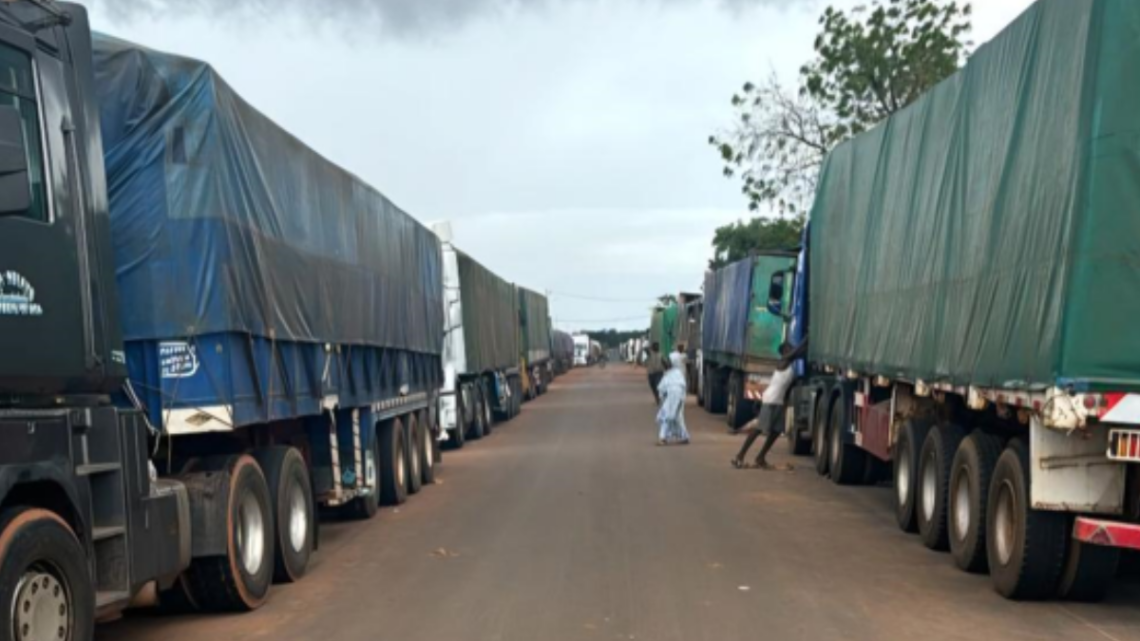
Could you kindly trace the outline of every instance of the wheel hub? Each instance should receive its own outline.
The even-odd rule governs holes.
[[[937,482],[937,465],[932,455],[923,459],[923,464],[921,476],[922,488],[921,496],[923,514],[928,523],[933,520],[936,500]]]
[[[403,456],[397,453],[397,481],[400,486],[404,486],[406,483],[405,461]]]
[[[1015,521],[1016,501],[1013,488],[1007,480],[1000,485],[995,513],[994,533],[996,546],[1000,564],[1004,566],[1008,565],[1012,559],[1016,529]]]
[[[971,523],[971,497],[969,477],[965,474],[961,474],[956,482],[953,497],[953,532],[956,540],[964,541],[968,534]]]
[[[238,513],[238,528],[237,537],[240,547],[240,553],[241,561],[246,571],[252,575],[257,574],[262,565],[265,549],[265,523],[264,516],[256,498],[252,492],[247,492],[241,497]]]
[[[55,641],[71,639],[72,627],[72,609],[70,605],[70,595],[65,585],[60,582],[52,572],[40,567],[32,567],[27,570],[21,578],[14,595],[12,606],[13,638],[22,641]]]
[[[904,449],[900,454],[897,464],[896,483],[896,492],[898,497],[899,505],[906,505],[909,498],[910,482],[910,468],[909,453]]]
[[[288,502],[289,510],[288,532],[290,545],[294,551],[299,552],[303,550],[308,535],[309,527],[308,505],[304,494],[305,489],[296,483],[290,485]]]

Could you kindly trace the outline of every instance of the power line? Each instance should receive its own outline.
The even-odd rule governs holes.
[[[644,321],[648,320],[647,316],[643,315],[635,317],[612,319],[594,319],[576,320],[572,319],[568,320],[560,319],[555,320],[556,324],[592,324],[615,323],[625,322]]]

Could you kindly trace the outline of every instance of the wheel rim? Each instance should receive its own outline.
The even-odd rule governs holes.
[[[924,458],[920,477],[922,482],[921,495],[922,510],[925,519],[928,523],[933,520],[936,500],[937,482],[937,466],[935,465],[934,456],[931,454]]]
[[[53,567],[42,564],[35,564],[27,569],[21,577],[13,596],[12,608],[13,638],[22,641],[56,641],[71,639],[72,623],[71,593],[66,583],[58,578],[61,574]]]
[[[289,517],[288,522],[289,543],[295,552],[299,552],[304,549],[309,531],[309,521],[308,506],[305,494],[306,490],[298,483],[294,482],[290,485],[288,500]]]
[[[830,431],[829,446],[830,457],[833,470],[837,467],[840,456],[841,443],[842,439],[837,426],[833,426]]]
[[[411,468],[413,477],[419,474],[419,443],[416,439],[412,438],[410,443],[411,451],[410,450]]]
[[[400,452],[397,456],[396,468],[397,470],[397,481],[400,486],[404,486],[406,483],[406,473],[404,456]]]
[[[424,441],[423,445],[425,454],[424,459],[425,465],[428,470],[432,469],[434,465],[434,459],[432,451],[432,433],[430,429],[423,430],[424,436]]]
[[[491,407],[489,403],[484,403],[484,419],[485,425],[490,425],[492,420],[492,414]]]
[[[910,469],[909,452],[903,449],[900,454],[896,467],[896,491],[900,505],[906,505],[909,498],[910,482]]]
[[[1016,501],[1013,488],[1010,482],[1006,481],[1001,484],[998,494],[994,523],[995,544],[1001,566],[1007,566],[1012,559],[1016,529],[1015,521]]]
[[[240,548],[240,555],[243,567],[251,575],[257,574],[263,562],[264,550],[265,522],[261,507],[255,495],[251,492],[245,492],[241,498],[238,513],[238,540]]]
[[[959,475],[955,484],[953,496],[953,530],[955,539],[961,541],[965,540],[971,524],[971,512],[970,508],[971,500],[970,484],[968,476],[964,473]]]

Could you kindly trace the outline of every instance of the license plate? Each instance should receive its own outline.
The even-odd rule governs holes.
[[[1109,445],[1107,455],[1110,460],[1121,461],[1140,462],[1140,431],[1126,430],[1111,430],[1109,434]]]

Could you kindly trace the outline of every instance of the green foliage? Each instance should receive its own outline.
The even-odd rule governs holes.
[[[583,333],[588,334],[591,340],[597,341],[606,349],[611,349],[618,348],[622,343],[632,339],[645,337],[648,330],[641,330],[621,331],[614,329],[604,329],[595,331],[583,330]]]
[[[802,215],[788,218],[768,218],[758,217],[746,222],[738,222],[717,229],[713,242],[715,252],[710,264],[710,269],[716,269],[748,257],[754,251],[783,249],[788,250],[797,248],[800,244],[805,218]]]
[[[906,106],[957,69],[968,54],[971,5],[947,0],[871,0],[870,5],[860,5],[847,12],[829,7],[820,19],[821,30],[815,41],[815,58],[801,68],[798,90],[785,89],[773,71],[762,84],[746,83],[730,102],[735,112],[732,129],[708,138],[722,162],[724,176],[742,180],[742,190],[752,212],[767,207],[781,215],[801,215],[811,203],[823,160],[832,148]]]

